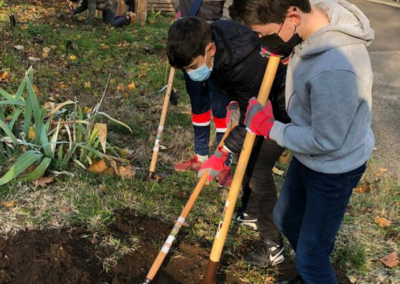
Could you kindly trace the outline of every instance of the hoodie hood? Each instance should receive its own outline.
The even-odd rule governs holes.
[[[213,32],[213,40],[217,47],[217,52],[215,56],[215,63],[214,68],[220,71],[234,68],[236,66],[241,63],[247,58],[256,50],[261,50],[261,47],[259,43],[257,34],[249,28],[237,22],[226,20],[222,20],[211,23],[211,28]]]
[[[311,5],[325,12],[328,16],[330,24],[314,33],[300,45],[295,48],[300,57],[305,57],[312,56],[319,53],[324,52],[330,49],[348,45],[363,44],[368,47],[372,42],[374,38],[374,32],[367,17],[354,5],[344,0],[311,0]]]

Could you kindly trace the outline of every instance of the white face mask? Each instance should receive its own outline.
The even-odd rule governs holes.
[[[207,49],[206,47],[205,56],[205,61],[201,66],[194,70],[187,72],[187,73],[192,80],[195,81],[199,82],[206,81],[210,76],[213,69],[213,62],[211,68],[209,69],[206,64],[207,58]]]

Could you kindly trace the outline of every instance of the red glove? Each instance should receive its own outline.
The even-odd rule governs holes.
[[[237,101],[233,101],[227,106],[226,110],[227,109],[226,121],[227,129],[231,129],[232,125],[236,126],[239,124],[240,114],[239,104]]]
[[[248,108],[247,109],[246,118],[244,122],[248,130],[257,135],[262,136],[269,140],[269,135],[275,121],[273,114],[272,106],[269,100],[264,107],[253,97],[249,102]]]
[[[198,173],[198,177],[202,177],[205,172],[207,171],[209,172],[208,181],[212,181],[214,177],[218,176],[218,175],[222,170],[226,162],[230,155],[230,153],[224,149],[223,150],[223,146],[220,146],[215,152],[203,165]]]

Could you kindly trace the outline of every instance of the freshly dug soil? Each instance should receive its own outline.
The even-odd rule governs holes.
[[[99,241],[95,238],[95,232],[79,227],[41,231],[37,230],[21,231],[14,235],[4,238],[0,238],[0,283],[22,283],[42,284],[75,283],[83,284],[90,283],[101,284],[105,283],[120,284],[126,283],[141,284],[158,253],[161,246],[170,232],[172,225],[137,215],[129,211],[115,212],[115,221],[109,226],[108,230],[116,239],[127,240],[133,236],[139,236],[140,243],[138,249],[131,254],[125,254],[107,274],[104,270],[102,260],[112,253],[112,249],[98,245]],[[196,284],[200,283],[208,261],[209,251],[201,247],[179,242],[177,246],[167,258],[161,272],[152,283],[167,284]],[[222,283],[244,283],[230,275],[218,275]]]
[[[136,214],[135,212],[123,210],[115,213],[115,221],[109,225],[107,233],[112,235],[116,239],[127,242],[133,237],[139,237],[139,246],[133,253],[123,255],[113,268],[106,272],[103,266],[103,260],[113,254],[113,248],[101,245],[96,232],[80,227],[67,228],[61,229],[21,231],[6,238],[0,238],[0,284],[101,284],[142,284],[163,243],[170,232],[173,224],[168,224]],[[199,245],[193,245],[179,241],[172,249],[159,273],[152,283],[165,284],[200,284],[208,261],[209,250]],[[238,278],[228,273],[224,274],[222,267],[232,261],[226,258],[221,261],[221,265],[217,278],[217,284],[245,284]],[[292,260],[288,259],[278,267],[278,276],[276,280],[289,279],[296,276],[296,271]],[[237,257],[241,258],[254,244],[241,244],[236,251]],[[344,284],[350,283],[343,273],[338,273],[339,283]]]

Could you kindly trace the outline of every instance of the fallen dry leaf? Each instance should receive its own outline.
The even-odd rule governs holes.
[[[114,176],[115,172],[113,168],[107,168],[105,171],[101,172],[101,175],[112,176]]]
[[[278,161],[280,163],[288,165],[290,162],[290,157],[286,156],[281,156]]]
[[[44,47],[43,50],[44,53],[49,53],[51,50],[52,49],[48,47]]]
[[[357,193],[361,194],[370,192],[370,185],[369,183],[365,183],[367,184],[357,186],[354,190],[355,193]]]
[[[386,168],[379,168],[376,174],[376,178],[378,179],[387,171],[389,170]]]
[[[120,175],[119,172],[118,167],[116,161],[112,160],[109,160],[109,162],[111,165],[111,166],[114,171],[118,176]]]
[[[6,71],[1,71],[0,74],[0,82],[4,81],[8,81],[10,77],[9,73]]]
[[[104,44],[100,44],[99,49],[100,50],[104,51],[109,49],[110,47]]]
[[[74,55],[70,55],[69,58],[70,60],[74,61],[78,58]]]
[[[91,88],[91,82],[89,81],[87,82],[85,82],[84,85],[85,88]]]
[[[1,202],[1,205],[5,206],[3,207],[11,208],[16,206],[16,200],[12,200],[10,201],[5,201]]]
[[[397,254],[398,253],[394,252],[390,254],[385,256],[379,260],[383,263],[383,264],[390,268],[392,268],[398,265],[399,264],[399,260],[397,258]]]
[[[113,78],[111,79],[110,80],[110,84],[116,84],[116,80]]]
[[[279,168],[274,167],[272,170],[273,173],[280,176],[283,176],[284,172],[284,171],[277,169]]]
[[[358,279],[353,275],[350,275],[348,278],[351,283],[353,284],[357,283]]]
[[[123,84],[120,84],[119,86],[118,84],[117,91],[121,92],[124,91],[125,88]]]
[[[29,60],[33,62],[39,62],[42,60],[40,58],[32,57],[28,57]]]
[[[43,177],[41,178],[40,178],[32,182],[37,186],[45,187],[47,186],[54,181],[54,177]]]
[[[391,225],[391,221],[385,218],[383,218],[378,216],[374,218],[375,223],[377,223],[380,227],[384,228],[386,227],[390,227]]]
[[[120,166],[119,168],[118,166],[119,174],[123,180],[124,179],[133,178],[135,174],[135,172],[132,166],[128,166],[124,167],[125,166]]]
[[[14,46],[15,49],[20,51],[23,50],[24,50],[24,46],[20,45],[16,45],[18,46]]]
[[[102,159],[97,162],[89,166],[88,171],[94,173],[101,173],[107,169],[108,167],[104,160]]]
[[[132,81],[132,83],[128,85],[128,87],[131,91],[132,90],[136,89],[136,87],[134,83]]]

